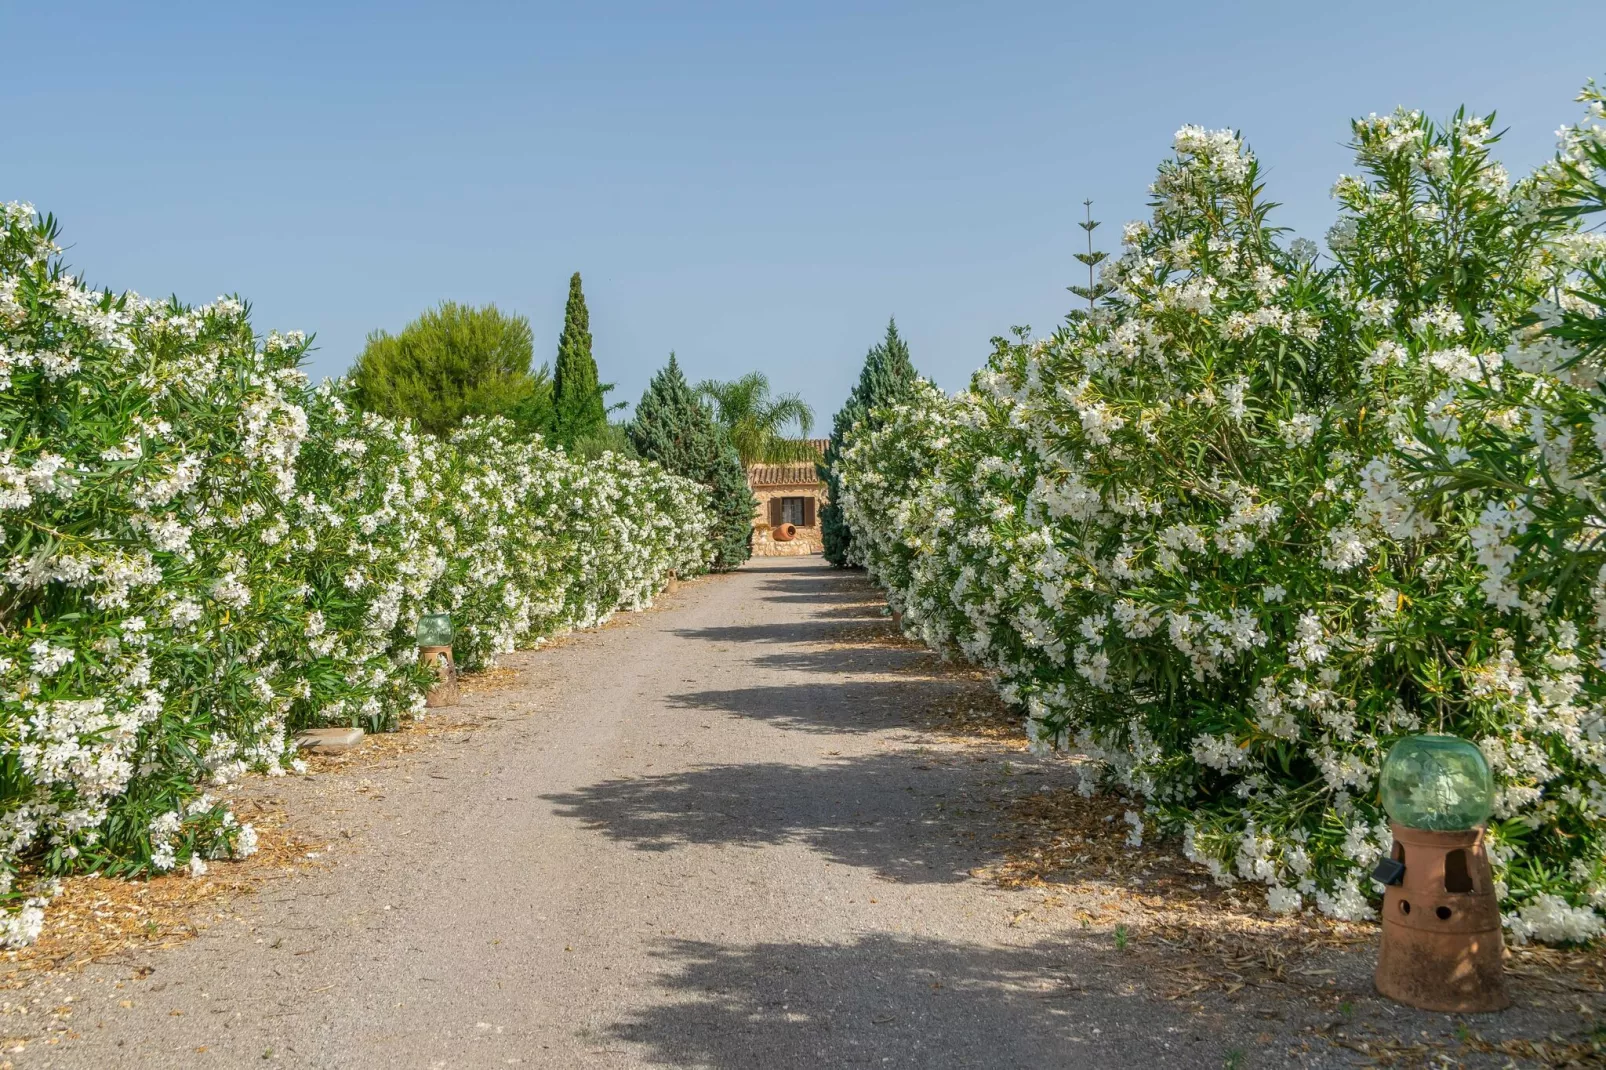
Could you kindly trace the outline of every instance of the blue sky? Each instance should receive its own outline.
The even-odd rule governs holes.
[[[1145,185],[1181,123],[1242,129],[1262,160],[1279,222],[1319,239],[1334,215],[1328,187],[1347,166],[1347,118],[1406,104],[1442,117],[1463,102],[1512,128],[1500,153],[1514,171],[1544,160],[1583,80],[1606,75],[1594,3],[1208,4],[340,4],[48,4],[1,1],[0,200],[26,199],[62,218],[71,263],[96,284],[197,301],[236,291],[254,303],[256,326],[316,332],[315,374],[343,371],[373,328],[395,329],[440,299],[495,304],[530,317],[540,362],[555,352],[569,273],[583,272],[601,374],[632,402],[673,348],[692,377],[730,377],[758,367],[781,389],[801,391],[827,426],[889,315],[896,315],[921,370],[956,389],[1013,323],[1051,330],[1069,306],[1083,198],[1093,198],[1105,248],[1117,245],[1120,222],[1144,215]]]

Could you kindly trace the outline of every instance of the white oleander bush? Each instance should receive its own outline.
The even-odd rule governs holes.
[[[135,876],[250,854],[257,836],[205,788],[229,783],[249,768],[275,774],[298,765],[286,742],[292,727],[346,723],[381,731],[420,711],[429,677],[418,669],[414,629],[420,613],[449,609],[459,630],[458,656],[469,668],[564,629],[600,624],[618,609],[645,606],[673,570],[686,577],[707,567],[707,494],[694,483],[610,454],[586,463],[517,436],[504,421],[470,422],[447,443],[351,407],[340,383],[311,388],[299,367],[307,346],[301,335],[256,337],[243,304],[227,297],[201,309],[92,290],[62,267],[55,223],[22,204],[0,205],[0,523],[5,549],[0,578],[0,892],[6,945],[22,945],[38,934],[51,878],[74,871]]]
[[[355,409],[340,386],[327,383],[308,393],[304,405],[310,429],[297,458],[297,487],[277,531],[288,544],[301,580],[300,616],[290,628],[288,659],[292,659],[291,722],[296,728],[349,724],[374,732],[394,728],[401,718],[421,712],[425,676],[420,674],[412,638],[418,617],[436,606],[435,589],[446,569],[448,548],[439,517],[446,487],[442,443],[389,419]]]
[[[1564,941],[1598,934],[1606,906],[1606,756],[1601,707],[1606,594],[1598,503],[1606,442],[1600,359],[1556,336],[1558,323],[1577,336],[1600,307],[1600,240],[1576,227],[1603,134],[1595,96],[1591,119],[1565,136],[1565,159],[1514,185],[1490,155],[1491,119],[1459,115],[1442,128],[1406,111],[1353,124],[1359,176],[1339,179],[1340,216],[1324,259],[1311,242],[1286,243],[1269,223],[1255,158],[1234,134],[1183,128],[1152,189],[1153,218],[1126,228],[1124,253],[1103,274],[1111,296],[1046,339],[1002,339],[969,390],[949,398],[927,385],[880,430],[853,439],[839,467],[856,552],[917,636],[994,669],[1004,697],[1023,706],[1034,745],[1080,748],[1098,760],[1106,782],[1145,800],[1127,817],[1135,844],[1151,824],[1183,836],[1186,852],[1221,878],[1264,882],[1271,908],[1367,918],[1377,890],[1367,872],[1391,840],[1375,794],[1378,764],[1395,738],[1416,731],[1451,731],[1479,742],[1495,768],[1500,791],[1490,837],[1512,936]]]

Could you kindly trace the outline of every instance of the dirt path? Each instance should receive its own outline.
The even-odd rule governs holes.
[[[409,757],[295,781],[278,789],[309,837],[333,842],[330,865],[237,902],[233,912],[184,945],[92,967],[62,982],[58,998],[74,997],[67,1036],[11,1056],[19,1067],[309,1066],[314,1067],[1079,1067],[1285,1065],[1348,1065],[1355,1053],[1298,1039],[1311,1015],[1255,1012],[1244,1002],[1170,1001],[1103,932],[1021,922],[1043,895],[1002,890],[970,873],[993,859],[993,826],[1007,801],[1069,780],[1066,763],[1032,762],[1015,749],[943,742],[917,714],[975,701],[975,681],[893,641],[862,578],[829,570],[816,559],[768,562],[687,586],[656,609],[545,651],[514,655],[510,686],[473,694],[460,712],[481,722],[463,733],[445,733]]]

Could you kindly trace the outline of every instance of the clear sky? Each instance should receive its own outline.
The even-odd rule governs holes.
[[[919,369],[956,389],[1013,323],[1051,330],[1069,306],[1083,198],[1093,198],[1105,248],[1115,248],[1123,220],[1142,216],[1150,174],[1181,123],[1242,129],[1264,163],[1278,221],[1318,240],[1332,220],[1331,181],[1348,167],[1347,118],[1406,104],[1442,117],[1464,102],[1512,127],[1501,154],[1515,172],[1545,159],[1584,79],[1606,75],[1597,3],[1151,3],[655,4],[53,3],[0,1],[0,200],[25,199],[63,219],[70,262],[96,284],[198,301],[237,291],[255,305],[257,327],[316,332],[315,374],[345,370],[373,328],[395,329],[440,299],[495,304],[530,317],[540,362],[555,353],[569,273],[583,272],[600,371],[632,402],[672,348],[695,379],[763,369],[780,389],[801,391],[827,426],[890,314],[896,316]]]

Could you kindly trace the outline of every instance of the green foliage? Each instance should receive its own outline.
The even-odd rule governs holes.
[[[547,365],[541,364],[531,375],[532,387],[529,392],[498,412],[486,415],[501,415],[510,421],[521,435],[527,437],[537,434],[550,436],[555,416],[553,382]]]
[[[1562,192],[1560,202],[1551,209],[1558,222],[1606,213],[1606,92],[1592,80],[1577,99],[1588,104],[1591,120],[1562,130],[1562,148],[1555,165],[1556,173],[1551,179]],[[1575,277],[1545,325],[1549,334],[1576,349],[1574,364],[1586,362],[1595,366],[1606,366],[1606,255],[1602,255],[1602,225],[1596,220],[1589,231],[1593,244],[1574,253],[1579,262]]]
[[[692,479],[711,490],[712,525],[709,536],[715,547],[715,569],[733,569],[750,557],[752,524],[756,501],[746,481],[745,468],[724,427],[716,421],[682,374],[673,352],[667,365],[654,376],[636,409],[635,418],[629,426],[630,437],[641,456],[658,462],[666,471]]]
[[[580,273],[576,272],[571,277],[563,330],[560,336],[553,375],[552,434],[556,441],[567,446],[576,446],[587,441],[595,449],[597,436],[607,436],[607,408],[603,398],[612,386],[599,383],[597,366],[593,356],[588,312],[583,292]]]
[[[544,367],[532,376],[532,333],[525,317],[505,315],[494,305],[478,308],[447,301],[407,325],[397,336],[381,331],[372,334],[350,374],[358,406],[394,419],[413,419],[426,433],[447,434],[466,417],[509,414],[521,425],[537,431],[544,425],[551,391]]]
[[[752,525],[757,503],[746,478],[746,471],[734,446],[720,434],[721,449],[711,471],[712,479],[706,484],[711,494],[710,506],[712,518],[709,536],[714,545],[715,556],[712,567],[719,570],[729,570],[737,567],[750,558],[752,547]]]
[[[0,217],[0,529],[0,811],[0,946],[22,946],[38,935],[46,900],[33,876],[92,870],[116,876],[158,872],[251,853],[256,834],[200,786],[230,784],[249,768],[270,773],[300,766],[288,741],[291,728],[335,723],[385,730],[422,707],[427,674],[418,669],[414,625],[424,612],[450,611],[458,664],[472,668],[523,643],[648,603],[671,571],[690,576],[709,562],[707,490],[617,452],[582,464],[497,417],[466,419],[445,440],[352,404],[345,383],[310,388],[300,366],[308,344],[301,334],[256,336],[243,303],[229,297],[200,308],[90,290],[62,269],[54,224],[23,204],[1,204]]]
[[[1377,798],[1379,764],[1396,739],[1419,732],[1453,733],[1478,743],[1497,788],[1486,836],[1512,940],[1583,941],[1606,933],[1606,659],[1606,389],[1598,345],[1606,239],[1577,229],[1606,177],[1606,104],[1590,89],[1587,121],[1562,133],[1563,157],[1514,185],[1493,156],[1494,119],[1458,113],[1442,127],[1406,110],[1353,124],[1357,171],[1334,186],[1342,214],[1327,238],[1333,267],[1316,267],[1316,249],[1270,227],[1257,161],[1233,132],[1184,127],[1152,187],[1152,220],[1125,228],[1125,251],[1098,275],[1108,294],[1049,338],[1002,338],[969,389],[951,397],[924,383],[875,430],[851,437],[838,468],[854,558],[883,583],[908,632],[990,668],[1038,748],[1073,746],[1102,766],[1107,784],[1143,801],[1125,816],[1136,844],[1149,826],[1183,835],[1183,853],[1221,879],[1264,882],[1272,911],[1316,909],[1347,920],[1373,916],[1371,867],[1391,841]]]
[[[847,566],[852,533],[844,518],[839,498],[840,488],[835,467],[842,454],[848,437],[861,423],[867,430],[879,427],[882,417],[872,415],[874,411],[906,400],[917,376],[906,344],[898,334],[894,320],[890,320],[885,337],[867,353],[859,382],[833,420],[833,428],[819,472],[827,484],[829,501],[820,514],[825,557],[831,564],[841,567]]]
[[[639,456],[630,437],[627,422],[605,421],[601,426],[566,446],[567,450],[573,457],[583,460],[595,460],[608,453],[634,458]]]
[[[1096,268],[1107,259],[1107,253],[1093,249],[1093,231],[1101,224],[1091,218],[1091,200],[1084,201],[1085,220],[1077,225],[1086,233],[1087,252],[1073,254],[1074,258],[1088,269],[1088,282],[1087,286],[1071,285],[1066,289],[1087,301],[1088,307],[1087,311],[1075,310],[1067,317],[1073,319],[1091,315],[1096,309],[1097,303],[1114,291],[1114,287],[1097,279]]]
[[[772,397],[769,379],[761,372],[751,372],[734,381],[724,382],[706,380],[697,385],[697,392],[714,404],[717,419],[727,429],[744,465],[810,460],[814,455],[806,440],[813,423],[813,411],[799,395],[790,393]],[[794,424],[798,429],[798,436],[789,436],[787,432]]]

